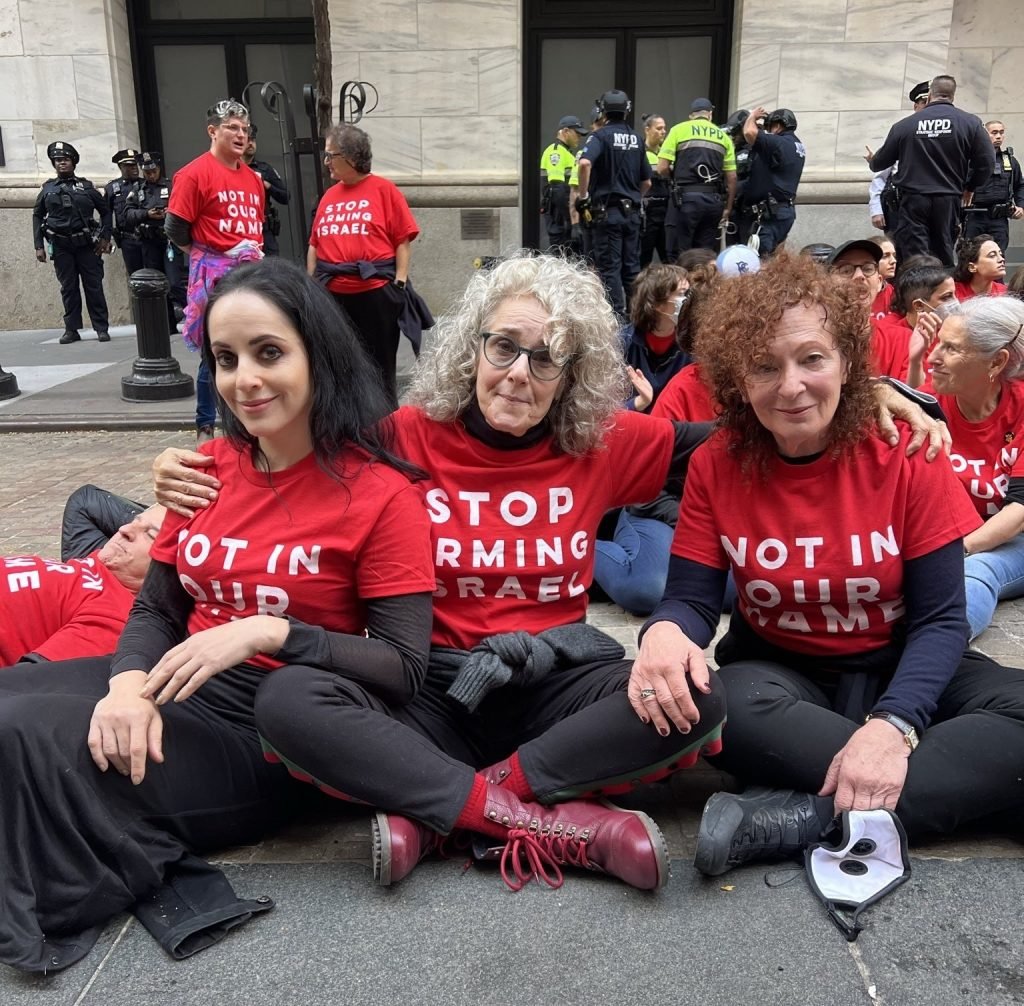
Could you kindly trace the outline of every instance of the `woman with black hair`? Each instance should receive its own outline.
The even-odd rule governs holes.
[[[992,235],[986,233],[962,240],[957,247],[957,264],[953,274],[957,299],[964,302],[978,296],[992,296],[1005,294],[1007,290],[1005,283],[1006,271],[1005,259],[1002,251]]]
[[[288,664],[328,668],[400,707],[415,694],[425,674],[434,580],[423,495],[409,480],[416,470],[392,455],[385,397],[368,358],[324,291],[293,264],[274,259],[232,271],[212,292],[206,314],[204,354],[214,376],[225,433],[202,448],[222,486],[218,500],[189,519],[169,514],[152,549],[152,565],[114,656],[3,672],[0,697],[0,960],[25,971],[56,971],[85,956],[110,916],[130,908],[171,953],[184,957],[208,945],[270,902],[238,902],[223,876],[193,855],[201,850],[253,842],[280,819],[288,773],[265,760],[252,715],[256,689],[268,675]]]

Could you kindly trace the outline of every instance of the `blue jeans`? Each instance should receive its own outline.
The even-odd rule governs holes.
[[[966,597],[967,616],[972,640],[989,626],[999,601],[1024,596],[1024,532],[993,549],[968,556],[965,561]]]
[[[619,516],[613,541],[598,540],[595,544],[594,579],[611,600],[626,610],[636,614],[649,615],[660,601],[664,592],[667,577],[670,548],[675,531],[670,525],[655,519],[634,517],[623,509]]]
[[[196,428],[215,425],[216,419],[216,401],[214,392],[212,375],[207,367],[204,359],[200,359],[196,382]]]

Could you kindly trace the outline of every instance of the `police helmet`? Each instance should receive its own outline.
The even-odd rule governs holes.
[[[597,99],[597,106],[606,116],[610,113],[624,117],[632,110],[632,102],[624,91],[613,89],[605,92]]]
[[[769,113],[765,121],[765,125],[766,129],[770,129],[774,124],[780,124],[784,131],[795,131],[798,125],[796,115],[789,108],[779,108]]]
[[[735,137],[741,133],[745,123],[750,114],[749,110],[741,108],[735,111],[731,115],[721,128],[731,136]]]
[[[79,164],[80,156],[76,148],[71,144],[65,141],[56,141],[49,144],[46,151],[48,159],[53,163],[56,157],[61,156],[69,157],[74,165]]]

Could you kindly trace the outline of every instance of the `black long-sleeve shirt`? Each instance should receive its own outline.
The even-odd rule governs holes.
[[[44,230],[53,231],[56,235],[69,236],[89,231],[94,212],[100,216],[100,227],[98,236],[101,240],[111,236],[112,214],[107,202],[91,181],[73,176],[51,179],[44,183],[36,199],[33,211],[33,240],[36,251],[44,248]]]

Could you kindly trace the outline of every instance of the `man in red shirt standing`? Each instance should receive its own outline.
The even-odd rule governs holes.
[[[165,233],[189,257],[189,277],[183,336],[191,349],[198,350],[203,342],[203,318],[210,289],[217,279],[242,262],[263,258],[263,232],[266,196],[263,180],[242,159],[249,141],[249,112],[245,106],[231,98],[213,104],[206,115],[210,149],[176,172],[165,220]],[[197,437],[199,444],[213,437],[216,414],[211,374],[201,360],[197,377]]]

